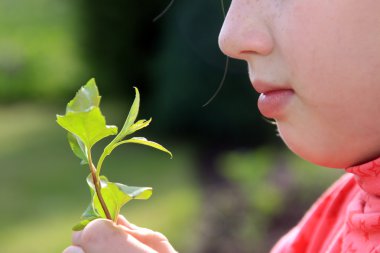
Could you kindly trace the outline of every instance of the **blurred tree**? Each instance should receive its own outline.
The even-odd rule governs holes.
[[[113,0],[109,1],[95,0],[81,0],[82,8],[82,20],[83,24],[82,45],[88,62],[98,82],[108,84],[102,88],[104,94],[111,93],[116,98],[125,98],[126,95],[133,94],[131,86],[138,86],[144,97],[149,96],[150,90],[145,87],[153,83],[148,66],[157,48],[157,39],[159,30],[159,26],[152,22],[153,18],[158,15],[160,10],[164,8],[167,1],[162,0],[156,1],[140,0],[142,1],[131,1]]]
[[[78,85],[79,80],[88,74],[80,56],[78,44],[76,38],[76,28],[77,22],[76,1],[72,0],[65,1],[57,0],[1,0],[0,5],[0,99],[1,103],[28,99],[41,100],[39,99],[55,101],[62,98],[62,92],[67,92]]]

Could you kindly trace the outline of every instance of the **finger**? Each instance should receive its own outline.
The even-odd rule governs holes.
[[[123,215],[119,215],[118,217],[117,224],[128,228],[132,230],[137,229],[139,229],[139,227],[133,224],[126,219]]]
[[[75,245],[80,245],[81,235],[82,235],[82,231],[76,231],[78,232],[74,232],[72,236],[72,244]]]
[[[138,240],[129,234],[125,233],[124,229],[128,229],[127,228],[113,224],[113,222],[108,220],[102,219],[97,219],[88,224],[81,234],[80,239],[80,245],[83,250],[87,253],[126,253],[124,252],[133,253],[139,253],[143,252],[150,253],[158,253],[154,250],[143,244]]]
[[[167,241],[167,238],[162,234],[146,228],[133,229],[133,230],[125,228],[124,227],[124,231],[129,234],[130,234],[137,239],[146,244],[154,243],[156,242]]]
[[[174,248],[171,245],[166,237],[162,234],[158,232],[153,231],[149,229],[144,228],[140,228],[136,230],[132,230],[124,229],[127,233],[131,235],[142,243],[157,251],[161,253],[172,253],[176,252]]]
[[[62,253],[85,253],[82,248],[81,248],[77,246],[70,246],[66,248]]]

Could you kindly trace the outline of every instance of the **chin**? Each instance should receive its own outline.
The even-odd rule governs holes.
[[[301,143],[296,142],[292,142],[290,138],[285,138],[280,134],[281,138],[289,149],[298,156],[303,159],[316,165],[331,168],[337,168],[342,169],[347,168],[355,164],[354,160],[350,160],[350,156],[346,152],[341,149],[337,149],[333,150],[332,147],[328,147],[321,145],[313,145],[305,140]]]
[[[317,165],[330,168],[337,168],[344,169],[349,167],[366,163],[380,157],[380,133],[371,135],[359,132],[356,136],[346,132],[342,133],[332,133],[328,131],[323,131],[319,128],[313,128],[309,125],[295,128],[293,123],[292,125],[287,122],[277,122],[277,129],[280,136],[290,150],[303,159]]]
[[[285,143],[291,151],[303,159],[314,164],[328,168],[343,169],[356,165],[363,164],[379,157],[378,155],[374,156],[361,156],[359,152],[355,152],[352,150],[346,150],[343,148],[335,149],[324,147],[319,148],[314,145],[296,145],[290,142],[283,139]]]
[[[329,168],[342,169],[349,167],[353,164],[348,161],[346,161],[338,156],[327,154],[315,152],[305,152],[305,150],[301,150],[294,148],[289,147],[291,151],[303,159],[316,165],[325,167]]]
[[[325,130],[321,127],[315,127],[311,124],[301,124],[297,121],[288,119],[287,121],[276,121],[277,129],[279,135],[288,148],[294,153],[301,158],[316,165],[331,168],[336,168],[343,169],[369,161],[370,158],[377,158],[363,152],[367,150],[376,150],[376,147],[370,148],[368,147],[368,143],[363,143],[363,141],[351,141],[348,145],[347,138],[342,138],[341,134],[348,135],[345,133],[337,133]],[[380,144],[378,144],[377,150],[380,150]],[[363,146],[367,146],[368,148],[364,150]],[[354,139],[358,140],[359,138]]]

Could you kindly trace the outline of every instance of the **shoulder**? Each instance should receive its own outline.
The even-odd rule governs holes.
[[[309,250],[308,252],[324,252],[321,251],[335,236],[338,231],[341,224],[343,224],[346,210],[348,205],[351,201],[358,193],[360,189],[357,184],[355,178],[352,174],[344,174],[320,196],[307,212],[298,224],[278,242],[271,252],[272,253],[289,252],[306,252]]]

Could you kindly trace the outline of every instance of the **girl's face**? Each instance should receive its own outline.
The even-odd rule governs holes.
[[[380,155],[380,0],[233,0],[219,37],[219,43],[223,52],[232,57],[247,61],[250,78],[255,89],[264,93],[259,100],[260,111],[266,116],[274,118],[277,124],[280,135],[290,149],[305,159],[320,165],[331,167],[346,167],[367,161]]]

